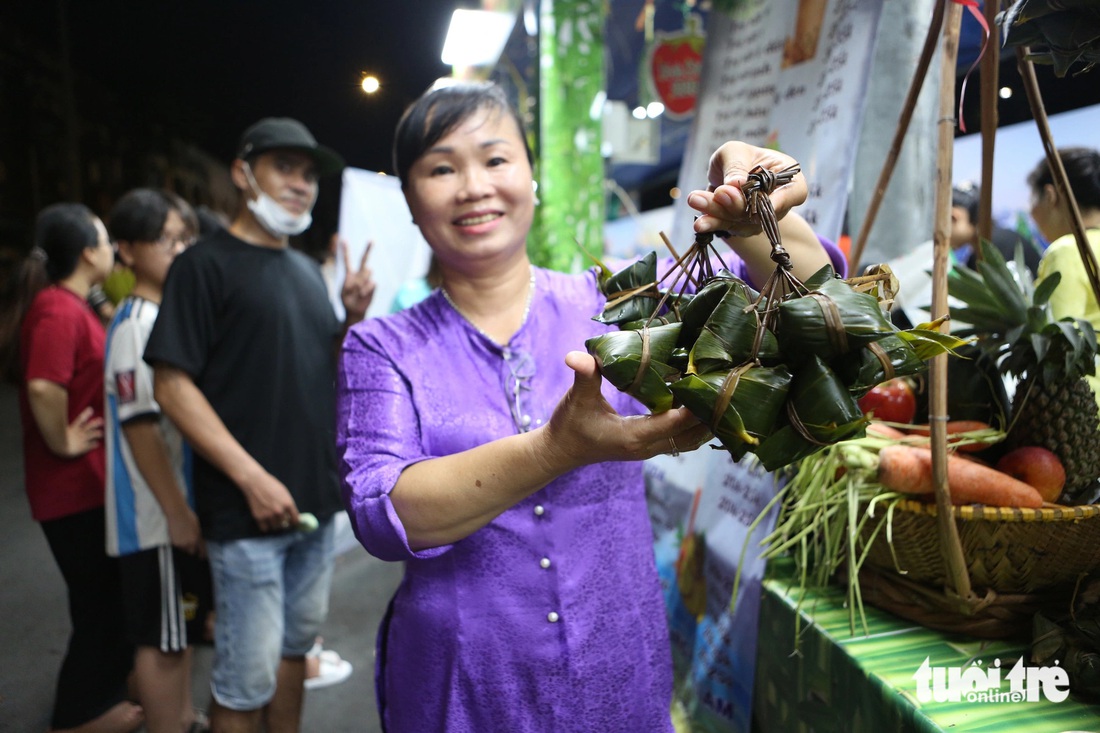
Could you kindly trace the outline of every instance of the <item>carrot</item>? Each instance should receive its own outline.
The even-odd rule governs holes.
[[[1041,496],[1033,487],[1006,474],[976,462],[949,455],[947,459],[947,478],[953,505],[978,503],[990,506],[1040,508],[1044,502]],[[901,445],[889,445],[879,451],[878,481],[885,489],[910,494],[929,494],[934,492],[931,451],[927,448]]]
[[[906,437],[906,433],[878,421],[872,421],[866,426],[867,433],[875,437],[891,439],[900,439]]]
[[[951,435],[964,432],[969,432],[989,429],[991,426],[987,423],[976,420],[950,420],[945,423],[947,435]],[[911,434],[926,436],[930,436],[930,426],[926,425],[915,425],[907,430]]]
[[[980,452],[989,446],[980,442],[972,443],[966,443],[955,446],[953,444],[960,441],[957,439],[953,440],[953,436],[962,433],[966,433],[992,429],[989,424],[978,420],[953,420],[945,423],[948,446],[953,446],[956,450],[964,452]],[[915,425],[908,429],[909,434],[926,437],[930,437],[930,425]]]

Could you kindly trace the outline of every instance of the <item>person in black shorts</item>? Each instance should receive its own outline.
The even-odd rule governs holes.
[[[204,621],[212,599],[209,572],[193,502],[190,449],[154,400],[152,370],[142,359],[146,341],[156,319],[167,272],[176,255],[191,245],[198,222],[190,206],[172,193],[150,189],[135,189],[122,196],[110,213],[109,228],[121,261],[134,272],[134,288],[118,305],[108,331],[105,362],[106,438],[108,456],[105,504],[108,554],[118,557],[128,640],[135,645],[134,688],[145,712],[147,733],[170,733],[202,728],[204,722],[191,703],[191,644],[204,636]]]

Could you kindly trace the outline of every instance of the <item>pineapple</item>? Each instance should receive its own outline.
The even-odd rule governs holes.
[[[1058,456],[1066,470],[1066,484],[1060,501],[1065,504],[1091,500],[1100,472],[1100,422],[1096,398],[1084,376],[1094,374],[1098,342],[1092,325],[1084,319],[1053,320],[1048,302],[1061,277],[1056,273],[1035,287],[1018,251],[1012,268],[989,242],[981,242],[982,259],[976,272],[960,265],[949,274],[948,295],[964,304],[951,310],[951,318],[969,325],[957,335],[977,335],[979,347],[993,356],[1002,371],[1018,380],[1011,407],[1012,418],[1007,433],[1006,448],[1028,445],[1046,447]]]

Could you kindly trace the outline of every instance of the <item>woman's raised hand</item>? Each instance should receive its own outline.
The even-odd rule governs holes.
[[[776,173],[796,163],[790,156],[774,150],[758,147],[734,140],[721,146],[711,157],[708,171],[709,189],[693,191],[688,198],[688,204],[700,213],[693,226],[697,234],[723,230],[741,238],[761,232],[760,224],[750,218],[746,210],[746,199],[741,188],[745,183],[751,170],[759,166]],[[790,209],[803,203],[807,197],[807,185],[804,176],[799,172],[788,185],[777,187],[770,196],[778,219],[782,219]]]
[[[638,416],[620,416],[604,398],[601,391],[603,381],[593,357],[583,352],[573,351],[566,354],[566,363],[575,373],[574,384],[558,404],[546,428],[554,460],[570,468],[611,460],[643,460],[656,455],[691,451],[710,441],[713,433],[685,408],[672,409],[664,413]]]

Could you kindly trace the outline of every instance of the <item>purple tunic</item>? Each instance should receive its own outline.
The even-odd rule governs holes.
[[[584,340],[610,329],[590,319],[604,307],[593,271],[571,276],[538,268],[528,319],[504,349],[481,334],[450,306],[439,291],[408,311],[356,324],[345,341],[338,384],[338,451],[346,504],[356,535],[369,552],[383,560],[406,561],[405,575],[380,631],[377,690],[387,732],[444,731],[448,733],[610,731],[671,732],[672,673],[665,610],[656,572],[640,462],[594,464],[563,475],[465,539],[450,545],[414,553],[388,495],[403,469],[416,462],[457,453],[517,432],[515,419],[530,416],[532,428],[546,421],[574,379],[564,360],[567,350],[583,350]],[[516,403],[511,372],[527,355],[534,360],[534,375]],[[638,414],[640,405],[605,382],[604,395],[621,414]]]

